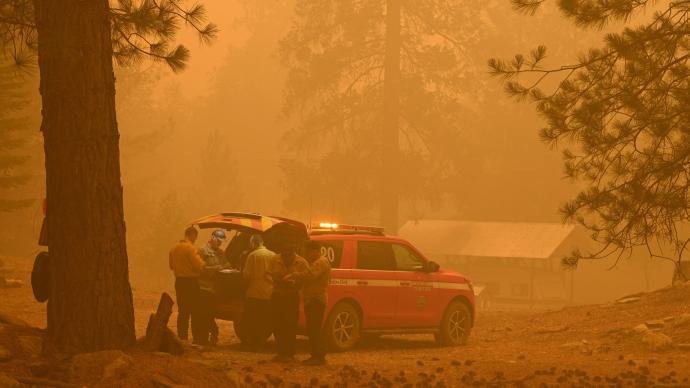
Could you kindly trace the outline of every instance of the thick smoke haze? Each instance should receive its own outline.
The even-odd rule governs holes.
[[[116,68],[118,122],[121,135],[122,175],[131,279],[135,286],[169,286],[170,274],[167,265],[167,250],[190,220],[218,211],[241,211],[280,215],[306,221],[328,221],[378,225],[378,213],[365,203],[347,199],[349,189],[340,175],[327,176],[330,187],[300,197],[311,188],[293,188],[303,183],[286,173],[286,159],[302,156],[285,137],[295,125],[295,118],[285,116],[285,87],[287,71],[279,55],[279,42],[287,35],[295,18],[293,1],[246,1],[207,0],[208,17],[221,28],[218,39],[210,46],[200,45],[195,34],[184,30],[178,39],[193,51],[186,70],[176,75],[160,63],[143,62],[134,68]],[[481,221],[562,222],[557,208],[577,192],[577,183],[565,180],[560,152],[550,149],[539,141],[538,131],[544,124],[531,107],[508,98],[500,83],[490,77],[486,64],[489,57],[506,58],[542,44],[548,47],[547,63],[555,65],[574,61],[578,52],[600,45],[605,32],[579,29],[563,19],[553,5],[546,6],[534,16],[518,15],[505,1],[491,0],[472,3],[477,28],[461,40],[466,57],[462,64],[468,86],[460,98],[462,123],[457,130],[461,145],[454,157],[455,172],[447,186],[448,191],[432,201],[421,198],[406,198],[401,202],[400,220],[453,219]],[[13,255],[32,257],[41,220],[40,201],[43,196],[41,141],[35,141],[32,154],[35,182],[22,189],[36,204],[22,211],[0,214],[3,233],[2,250]],[[38,133],[39,97],[35,81],[28,89],[33,102],[24,109]],[[348,172],[354,180],[367,167],[356,164]]]

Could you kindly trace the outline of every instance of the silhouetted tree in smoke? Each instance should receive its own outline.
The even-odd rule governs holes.
[[[70,0],[59,1],[37,0],[31,1],[13,0],[0,4],[0,41],[5,54],[10,55],[20,64],[30,64],[35,49],[40,70],[43,120],[41,128],[44,138],[51,275],[51,292],[48,307],[48,337],[57,350],[68,353],[126,347],[134,343],[134,319],[125,240],[125,229],[120,178],[118,132],[115,110],[115,82],[112,63],[113,57],[125,65],[146,57],[163,61],[175,71],[182,69],[189,53],[183,46],[168,49],[182,21],[198,30],[203,41],[210,39],[217,33],[214,25],[202,25],[205,10],[200,6],[184,9],[180,0],[119,0],[111,4],[106,0],[92,1]]]
[[[397,228],[400,195],[435,197],[442,191],[438,187],[455,171],[447,157],[461,147],[458,140],[462,92],[471,80],[465,44],[477,37],[479,2],[450,0],[425,0],[315,1],[303,0],[296,3],[296,22],[281,43],[281,55],[289,70],[286,92],[286,113],[298,122],[287,138],[295,153],[285,162],[286,180],[292,196],[307,200],[310,193],[320,193],[320,207],[347,206],[358,208],[360,212],[379,208],[381,223],[394,232]]]
[[[28,99],[22,80],[15,77],[11,65],[5,64],[0,66],[0,208],[0,212],[8,212],[29,206],[36,198],[18,198],[17,189],[27,184],[32,177],[26,166],[28,161],[31,157],[31,135],[32,131],[28,124],[28,120],[23,109]]]
[[[543,66],[546,48],[539,47],[526,56],[518,55],[511,61],[492,59],[489,63],[492,74],[504,78],[506,91],[519,99],[531,99],[547,124],[540,134],[545,143],[555,147],[562,142],[566,176],[586,183],[588,187],[561,208],[565,220],[579,223],[591,231],[593,238],[604,245],[599,252],[576,252],[563,263],[574,266],[579,259],[594,259],[616,255],[617,259],[630,254],[635,247],[642,246],[654,257],[680,261],[688,248],[690,211],[688,192],[690,185],[690,74],[690,1],[674,1],[666,4],[643,25],[607,35],[602,46],[581,55],[575,63],[553,67]],[[559,2],[559,7],[567,19],[582,27],[599,28],[610,22],[627,20],[654,2],[648,1],[615,1],[572,0]],[[544,1],[514,0],[513,4],[520,11],[534,13]]]

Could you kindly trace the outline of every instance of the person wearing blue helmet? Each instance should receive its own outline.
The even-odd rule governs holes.
[[[217,345],[219,334],[219,330],[215,320],[213,308],[214,278],[214,274],[217,270],[225,265],[225,257],[224,252],[221,247],[226,238],[225,230],[218,229],[213,231],[209,240],[205,246],[199,252],[201,257],[205,263],[205,268],[201,275],[199,283],[201,293],[202,319],[209,345]]]
[[[225,231],[221,229],[218,229],[213,231],[209,240],[205,246],[200,250],[200,254],[208,266],[226,266],[226,261],[224,251],[220,248],[226,239],[226,235]]]

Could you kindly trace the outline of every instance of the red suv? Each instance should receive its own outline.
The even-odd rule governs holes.
[[[473,325],[475,312],[473,288],[470,281],[461,274],[440,269],[437,263],[429,260],[407,241],[396,237],[384,235],[382,228],[329,224],[321,224],[308,230],[302,223],[288,219],[239,213],[222,213],[235,218],[233,222],[219,222],[220,215],[205,218],[193,223],[201,227],[221,227],[238,232],[232,240],[246,240],[246,234],[252,234],[247,226],[252,225],[257,229],[253,232],[263,232],[269,249],[281,239],[278,224],[283,223],[283,237],[288,229],[292,229],[291,238],[300,235],[294,231],[302,228],[305,237],[321,242],[323,254],[330,260],[333,269],[324,329],[324,335],[332,351],[345,351],[355,346],[363,334],[380,335],[384,334],[425,333],[433,334],[439,343],[445,345],[460,345],[465,343]],[[222,281],[217,294],[217,318],[234,320],[237,337],[244,338],[241,326],[242,297],[237,291],[236,281]],[[226,270],[219,277],[239,278],[239,274]],[[250,222],[246,220],[237,222],[238,217],[256,218]],[[232,227],[242,223],[244,228]],[[258,229],[261,224],[265,230]]]
[[[333,350],[346,350],[352,348],[363,334],[433,333],[439,343],[447,345],[460,345],[466,342],[474,320],[474,295],[470,281],[460,274],[439,269],[439,265],[429,260],[407,241],[396,237],[384,235],[382,229],[376,228],[325,224],[325,228],[310,230],[310,237],[320,242],[324,254],[331,262],[333,268],[325,326],[325,337]]]

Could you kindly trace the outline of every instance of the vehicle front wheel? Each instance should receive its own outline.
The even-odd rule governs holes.
[[[452,302],[448,307],[445,312],[439,328],[439,332],[435,336],[438,343],[445,346],[457,346],[466,344],[471,328],[471,314],[467,306],[461,302]]]
[[[323,331],[324,340],[331,351],[340,352],[350,350],[356,345],[360,338],[361,334],[361,318],[356,308],[348,303],[340,303],[333,308],[326,321]]]

